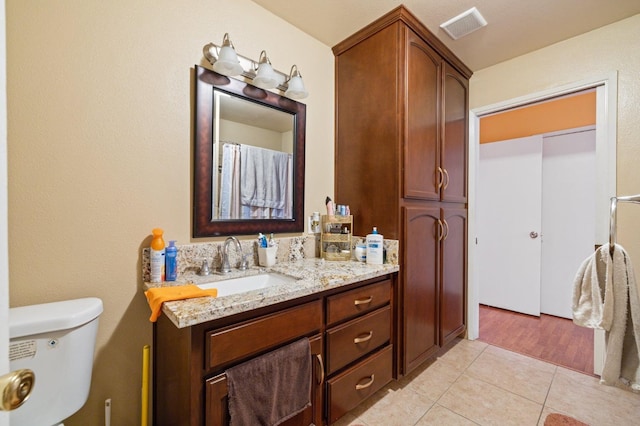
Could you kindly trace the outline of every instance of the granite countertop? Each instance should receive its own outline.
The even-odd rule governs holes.
[[[281,284],[266,288],[217,298],[207,297],[168,302],[164,302],[162,311],[178,328],[182,328],[282,302],[396,272],[400,269],[396,264],[373,265],[354,261],[328,261],[318,258],[307,259],[279,263],[271,267],[253,267],[245,271],[235,271],[223,275],[214,273],[208,276],[201,276],[192,273],[184,274],[177,282],[165,282],[160,284],[144,283],[145,290],[154,287],[185,284],[186,283],[201,284],[270,272],[286,275],[297,279],[293,284]]]

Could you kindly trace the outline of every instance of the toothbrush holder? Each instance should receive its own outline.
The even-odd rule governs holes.
[[[276,264],[276,259],[277,247],[268,247],[264,248],[262,247],[258,247],[258,259],[259,265],[264,267],[268,267],[272,266]]]

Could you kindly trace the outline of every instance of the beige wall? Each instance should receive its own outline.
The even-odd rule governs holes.
[[[600,77],[614,71],[618,71],[617,180],[617,195],[640,194],[640,121],[639,117],[640,111],[640,14],[630,18],[534,52],[476,72],[470,81],[470,105],[473,109],[576,82]],[[640,261],[640,205],[620,204],[618,208],[618,240],[636,261],[637,269]]]
[[[191,69],[202,60],[202,46],[211,41],[219,44],[228,31],[239,53],[256,59],[265,48],[275,68],[287,72],[294,62],[298,65],[310,94],[307,100],[307,134],[306,215],[322,207],[325,196],[333,194],[333,56],[329,48],[247,0],[154,0],[66,1],[8,0],[6,9],[7,27],[10,306],[16,306],[88,296],[101,297],[105,310],[101,318],[91,396],[84,408],[65,425],[103,425],[104,399],[113,398],[112,425],[130,425],[140,422],[141,348],[152,341],[149,311],[141,291],[140,250],[149,245],[151,228],[164,227],[167,239],[176,239],[179,245],[201,240],[191,240]]]
[[[219,127],[221,141],[238,143],[239,144],[248,144],[254,146],[273,150],[282,151],[283,140],[285,135],[290,139],[294,138],[292,132],[281,133],[263,128],[221,119]]]

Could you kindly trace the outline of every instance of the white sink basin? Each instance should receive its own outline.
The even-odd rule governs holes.
[[[216,288],[218,291],[217,296],[220,297],[266,288],[278,285],[295,283],[295,278],[275,273],[264,273],[256,275],[223,280],[202,284],[197,284],[200,289],[209,289]]]

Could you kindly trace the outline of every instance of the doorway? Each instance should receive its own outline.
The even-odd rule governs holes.
[[[575,273],[584,259],[594,250],[595,196],[593,189],[595,185],[595,126],[564,130],[553,133],[482,144],[480,148],[477,214],[478,232],[479,283],[480,287],[479,302],[485,305],[536,316],[542,313],[569,319],[573,318],[571,308]]]
[[[589,374],[593,373],[593,332],[573,324],[571,307],[575,274],[582,262],[594,250],[595,196],[593,192],[595,161],[595,127],[570,129],[553,133],[482,144],[479,152],[478,213],[478,235],[480,302],[480,340],[506,349]]]
[[[608,74],[538,92],[501,102],[472,109],[470,113],[469,176],[469,225],[468,242],[469,265],[468,310],[467,314],[468,324],[468,338],[477,339],[479,334],[479,300],[478,259],[476,243],[477,231],[476,206],[477,202],[476,185],[478,174],[479,134],[479,117],[485,115],[518,107],[587,89],[596,88],[596,185],[595,189],[596,207],[595,241],[599,244],[608,241],[608,219],[609,199],[616,194],[616,129],[617,97],[617,71]],[[596,333],[594,341],[594,374],[601,374],[604,358],[604,333]]]

